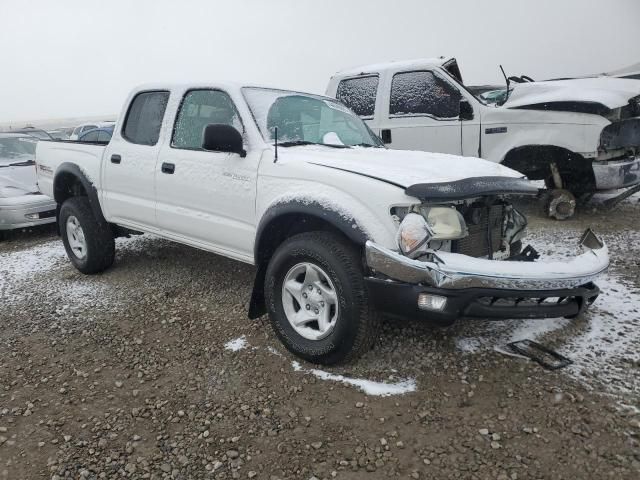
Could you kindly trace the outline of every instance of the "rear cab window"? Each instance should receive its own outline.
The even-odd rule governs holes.
[[[413,71],[396,73],[393,77],[391,87],[389,111],[390,116],[429,116],[439,119],[451,119],[459,116],[461,93],[454,87],[431,71]]]
[[[344,79],[339,82],[336,94],[336,98],[342,102],[360,117],[369,118],[373,118],[375,112],[375,108],[379,79],[378,75],[368,75],[352,78]]]
[[[132,101],[129,107],[122,130],[122,136],[131,143],[142,145],[152,146],[157,144],[168,100],[170,95],[168,91],[149,91],[138,93]]]

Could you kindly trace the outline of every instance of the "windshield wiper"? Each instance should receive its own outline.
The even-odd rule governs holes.
[[[369,148],[382,148],[381,146],[367,143],[361,143],[359,144],[353,145],[353,146]]]
[[[290,141],[278,143],[278,147],[290,147],[294,146],[315,145],[319,145],[334,148],[351,148],[347,145],[327,144],[325,143],[313,142],[302,140],[297,140],[295,141]]]
[[[11,163],[6,165],[0,165],[0,168],[5,167],[25,166],[31,166],[35,165],[35,161],[33,160],[27,160],[29,161]]]

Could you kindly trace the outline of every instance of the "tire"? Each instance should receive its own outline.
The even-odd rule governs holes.
[[[378,336],[380,322],[377,314],[369,302],[364,276],[361,257],[358,251],[348,240],[330,232],[309,232],[296,235],[279,246],[268,264],[265,281],[265,298],[272,327],[277,336],[289,351],[307,361],[327,365],[354,360],[370,349]],[[288,316],[305,315],[305,307],[313,317],[312,311],[318,312],[313,305],[317,306],[333,320],[326,333],[322,334],[320,320],[294,327]],[[307,289],[311,282],[305,282],[309,271],[315,272],[320,280],[319,287],[310,293]],[[289,289],[283,288],[286,280],[288,285],[298,282],[303,286],[300,297],[291,294]],[[316,326],[318,338],[308,338],[314,335]],[[292,314],[297,303],[300,310]],[[306,301],[312,303],[311,310],[307,306]],[[292,298],[300,298],[304,305]],[[306,291],[307,300],[302,298]]]
[[[104,271],[112,265],[115,257],[115,247],[114,236],[110,226],[105,222],[100,222],[95,218],[87,197],[73,197],[63,202],[59,216],[59,228],[67,255],[75,267],[84,274],[92,274]],[[73,224],[80,228],[74,230]]]

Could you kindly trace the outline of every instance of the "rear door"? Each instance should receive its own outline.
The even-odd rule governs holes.
[[[342,79],[338,84],[335,96],[355,113],[362,118],[375,133],[379,136],[379,129],[376,124],[375,118],[377,99],[377,95],[380,83],[378,74],[365,74],[355,77]]]
[[[230,95],[221,89],[191,89],[184,93],[176,118],[170,140],[163,146],[156,166],[157,190],[157,210],[158,226],[167,236],[244,260],[251,258],[255,234],[255,204],[257,169],[261,153],[257,150],[249,150],[244,158],[237,154],[202,150],[203,131],[208,124],[228,124],[243,133],[244,127],[237,109]]]
[[[156,226],[155,199],[155,169],[160,147],[159,140],[167,103],[170,95],[167,90],[137,92],[131,101],[123,124],[114,132],[112,140],[106,148],[102,163],[103,179],[103,206],[107,218],[111,221],[146,230],[153,230]]]
[[[461,93],[453,84],[436,71],[428,70],[397,72],[392,76],[388,101],[383,107],[382,117],[379,124],[381,137],[391,148],[455,154],[462,154],[462,129],[459,117]]]

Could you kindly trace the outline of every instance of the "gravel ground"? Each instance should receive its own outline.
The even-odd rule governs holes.
[[[604,291],[591,312],[575,320],[488,322],[461,321],[449,330],[387,321],[376,348],[353,365],[321,370],[295,360],[278,344],[266,320],[248,321],[246,311],[254,270],[250,266],[149,236],[118,240],[116,265],[102,275],[84,277],[67,262],[61,243],[49,229],[19,234],[0,245],[0,299],[3,330],[0,345],[0,478],[149,478],[156,479],[243,478],[274,479],[447,478],[508,479],[638,478],[640,471],[640,279],[640,204],[636,195],[609,214],[598,208],[598,197],[574,219],[559,224],[539,217],[536,205],[529,204],[531,243],[541,251],[566,256],[586,225],[600,231],[611,248],[612,269],[600,283]],[[552,373],[531,362],[495,351],[511,339],[536,338],[574,359],[574,365]]]

